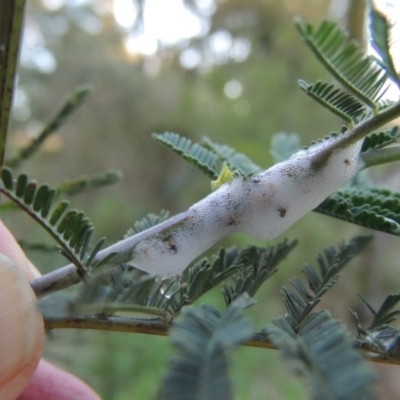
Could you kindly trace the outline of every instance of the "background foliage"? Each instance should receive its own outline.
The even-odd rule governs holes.
[[[168,152],[151,139],[151,132],[176,131],[197,141],[204,135],[219,143],[227,143],[247,154],[262,167],[268,167],[274,161],[268,152],[273,134],[279,131],[300,132],[303,145],[337,128],[337,120],[306,98],[297,87],[297,78],[325,78],[326,74],[301,44],[292,22],[293,14],[300,14],[305,20],[316,21],[328,16],[338,20],[360,40],[363,23],[360,1],[352,1],[346,12],[339,12],[333,1],[234,1],[217,2],[215,11],[208,19],[210,28],[206,36],[162,49],[152,57],[129,56],[121,45],[125,32],[118,28],[107,8],[108,1],[59,2],[28,1],[25,37],[12,125],[11,147],[7,155],[9,159],[15,156],[18,148],[39,132],[45,121],[58,110],[66,94],[78,85],[92,83],[94,91],[83,108],[48,140],[34,161],[27,161],[23,166],[30,174],[50,183],[113,168],[124,170],[124,181],[112,189],[101,189],[76,196],[73,200],[74,206],[85,210],[96,227],[96,233],[107,236],[110,242],[122,238],[130,223],[149,213],[165,208],[177,213],[209,192],[209,181]],[[165,360],[171,349],[165,338],[114,333],[84,332],[57,332],[52,334],[45,355],[87,380],[105,399],[152,398],[166,369]],[[360,292],[372,303],[380,304],[386,292],[396,290],[398,279],[395,272],[396,250],[388,236],[377,233],[373,244],[352,266],[323,301],[335,317],[354,324],[346,310],[350,306],[363,319],[368,313],[355,293]],[[322,247],[361,230],[356,227],[311,213],[287,232],[289,238],[301,237],[300,243],[272,280],[268,281],[256,298],[261,307],[249,309],[255,328],[260,329],[270,317],[284,313],[279,293],[280,287],[306,260],[311,260]],[[274,352],[260,352],[254,349],[239,348],[233,360],[233,376],[237,399],[257,399],[263,397],[267,387],[276,389],[269,398],[300,399],[302,390],[295,381],[290,381],[285,366]],[[222,31],[234,38],[246,39],[252,50],[245,59],[235,59],[230,52],[226,54],[207,52],[207,45]],[[4,218],[16,234],[28,241],[43,235],[27,218],[11,215]],[[208,60],[206,65],[187,70],[179,63],[182,52],[195,48]],[[382,366],[381,385],[389,399],[398,390],[392,371]],[[378,170],[369,178],[395,189],[399,183],[391,175],[390,168]],[[52,268],[65,262],[55,256],[50,262],[48,256],[35,251],[29,253],[37,265]],[[50,69],[32,61],[28,51],[40,51],[55,61],[55,67]],[[243,90],[237,98],[228,98],[224,92],[227,82],[239,81]],[[211,292],[203,301],[222,306],[222,298]],[[249,238],[233,237],[223,243],[248,244]]]

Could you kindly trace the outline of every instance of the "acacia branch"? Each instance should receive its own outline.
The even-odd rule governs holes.
[[[167,336],[172,323],[164,324],[161,318],[142,318],[144,319],[116,316],[85,315],[81,316],[45,317],[45,330],[60,329],[89,329],[105,331],[111,331],[135,333],[149,334],[159,336]],[[400,365],[400,360],[385,356],[374,351],[370,348],[366,348],[363,344],[356,341],[354,347],[363,352],[365,358],[369,361],[380,363],[396,365]],[[245,346],[276,350],[276,348],[264,333],[255,333],[252,338],[242,344]]]
[[[304,152],[257,175],[252,180],[239,178],[222,187],[191,207],[186,211],[174,216],[155,226],[114,244],[98,253],[95,259],[97,263],[114,252],[113,264],[131,262],[150,253],[159,252],[162,245],[163,256],[158,259],[159,268],[170,258],[169,262],[173,265],[180,263],[181,270],[188,266],[192,259],[198,256],[227,234],[235,232],[235,224],[239,226],[241,232],[263,239],[270,239],[284,231],[303,215],[312,210],[362,168],[400,159],[400,150],[397,146],[368,152],[360,157],[358,147],[353,150],[351,146],[358,146],[361,139],[400,115],[400,101],[378,115],[372,116],[337,138],[312,148],[310,155]],[[264,187],[273,186],[275,191],[282,190],[280,202],[288,202],[291,196],[296,202],[297,217],[286,218],[287,207],[277,207],[281,220],[273,214],[274,219],[262,221],[265,226],[281,223],[280,228],[260,237],[259,232],[250,226],[247,231],[243,229],[244,219],[246,224],[260,224],[259,218],[268,218],[271,212],[276,213],[277,204],[273,205],[274,209],[266,209],[265,204],[259,205],[260,201],[250,199],[249,192],[264,179]],[[40,297],[80,282],[76,267],[71,264],[31,281],[31,285],[36,295]],[[338,183],[334,171],[331,177],[335,180],[337,187],[326,187],[324,192],[319,191],[316,196],[308,190],[311,186],[323,186],[328,178],[322,175],[331,162],[330,170],[343,166],[342,161],[354,166],[348,176],[342,177],[343,182]],[[286,187],[276,188],[275,182],[293,176],[289,174],[295,175],[290,183],[296,191],[300,189],[302,197],[297,197],[295,193],[289,196]],[[184,238],[192,237],[195,242],[192,246],[185,242],[178,247],[175,237],[185,230]],[[309,170],[304,176],[296,176],[299,164],[308,166]],[[344,153],[348,147],[348,155],[344,154],[343,159],[334,160],[341,148]],[[204,238],[205,243],[193,253],[195,247],[199,245],[199,235]],[[183,262],[179,252],[186,251],[191,252]],[[236,201],[231,210],[226,210],[226,203]],[[217,227],[215,221],[226,221],[226,225]],[[145,247],[141,249],[141,253],[135,250],[138,245],[144,243]],[[308,198],[304,199],[305,185],[308,191]],[[160,271],[147,269],[147,272],[158,273]],[[271,191],[264,194],[270,196]]]

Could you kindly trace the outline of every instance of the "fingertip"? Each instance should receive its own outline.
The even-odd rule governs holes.
[[[72,399],[77,400],[100,400],[100,398],[88,385],[69,373],[60,369],[44,360],[41,360],[30,382],[18,399],[19,400],[68,400]]]
[[[0,253],[4,254],[8,258],[14,262],[22,271],[26,279],[29,281],[41,275],[34,266],[29,262],[21,248],[13,236],[6,227],[0,219]]]
[[[4,255],[0,255],[0,282],[1,286],[0,295],[0,353],[1,357],[0,370],[0,399],[15,399],[22,391],[34,373],[42,352],[44,337],[44,329],[42,316],[37,308],[36,297],[21,270]]]

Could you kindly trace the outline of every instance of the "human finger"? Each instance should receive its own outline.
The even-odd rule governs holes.
[[[42,352],[44,337],[44,329],[42,317],[36,306],[36,298],[21,268],[4,255],[0,253],[0,353],[1,357],[0,370],[0,399],[15,399],[22,392],[34,373]],[[7,253],[14,256],[22,263],[25,262],[15,248]],[[1,237],[6,239],[1,241],[1,246],[9,239],[2,232]],[[25,273],[29,274],[29,266],[25,263],[26,269]],[[4,251],[5,247],[0,248]]]

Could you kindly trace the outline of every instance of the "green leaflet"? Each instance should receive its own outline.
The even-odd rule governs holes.
[[[279,350],[284,358],[290,362],[290,366],[295,373],[305,381],[310,389],[313,400],[352,400],[356,399],[371,400],[377,398],[373,385],[376,376],[373,371],[354,347],[348,334],[340,323],[332,319],[327,311],[323,310],[315,313],[308,317],[298,331],[294,331],[286,319],[282,317],[274,319],[275,326],[266,328],[265,331],[270,339]]]
[[[179,352],[179,356],[171,360],[169,371],[162,384],[160,399],[165,400],[233,400],[232,386],[228,374],[228,352],[233,348],[251,337],[252,330],[250,325],[243,315],[245,309],[255,303],[247,295],[243,295],[229,306],[222,315],[213,307],[206,305],[199,307],[190,306],[182,310],[182,319],[174,323],[169,333],[170,339]]]
[[[387,74],[373,58],[368,56],[361,52],[353,41],[349,41],[346,33],[337,27],[336,23],[328,21],[324,21],[316,27],[310,24],[298,22],[297,20],[296,27],[306,44],[321,63],[338,82],[354,96],[373,110],[377,110],[377,103],[382,92],[383,87],[387,82]]]
[[[353,125],[360,115],[362,115],[365,111],[364,104],[346,92],[332,84],[329,84],[324,82],[318,81],[314,84],[309,84],[303,80],[299,80],[298,82],[301,89],[320,104],[339,117],[346,121],[349,125]]]
[[[134,224],[134,228],[130,228],[124,236],[124,238],[126,238],[130,236],[132,236],[138,233],[146,230],[168,219],[170,215],[170,213],[169,212],[165,210],[161,210],[160,214],[159,215],[152,213],[149,214],[140,220],[136,221]]]
[[[302,324],[319,302],[322,297],[337,281],[341,270],[348,262],[362,251],[368,245],[372,238],[369,236],[356,236],[346,244],[340,243],[337,251],[332,247],[327,247],[317,256],[318,268],[318,273],[308,264],[304,264],[301,270],[307,280],[307,286],[302,283],[298,278],[292,278],[290,282],[293,288],[287,287],[282,287],[283,298],[288,314],[286,318],[287,322],[296,330],[300,328]]]
[[[25,160],[34,154],[39,149],[42,144],[51,134],[55,133],[58,128],[63,125],[69,116],[79,108],[84,102],[92,91],[92,87],[87,86],[77,88],[69,95],[60,109],[48,123],[35,139],[34,139],[25,147],[19,150],[18,155],[11,159],[6,161],[6,164],[10,167],[16,168],[18,166]]]
[[[400,309],[396,308],[400,300],[400,293],[395,293],[387,296],[377,311],[370,305],[364,297],[359,294],[359,296],[371,313],[373,317],[372,321],[366,329],[360,322],[357,313],[351,310],[350,311],[357,324],[357,345],[362,348],[368,349],[384,358],[400,361],[400,333],[399,329],[391,324],[400,313]]]
[[[244,267],[237,271],[232,277],[232,283],[223,283],[222,290],[226,306],[246,292],[253,297],[264,282],[272,276],[277,271],[279,263],[284,260],[297,244],[297,241],[290,241],[285,240],[275,246],[268,246],[266,249],[251,247],[243,251],[242,255]]]
[[[87,251],[88,247],[93,231],[93,227],[91,223],[82,212],[74,210],[67,211],[69,205],[68,201],[63,201],[53,206],[56,191],[47,185],[38,185],[34,180],[29,180],[27,174],[22,174],[14,181],[12,171],[7,167],[3,167],[1,171],[0,192],[4,193],[9,199],[28,214],[46,230],[51,235],[58,245],[62,254],[77,266],[80,276],[85,277],[88,269],[92,267],[92,263],[103,242],[101,241],[97,244],[90,254]]]
[[[166,132],[162,134],[153,134],[152,137],[159,142],[166,146],[192,164],[193,164],[201,170],[212,180],[217,179],[218,175],[217,163],[218,157],[215,153],[196,143],[192,145],[192,141],[177,134],[178,133]]]
[[[351,187],[342,189],[333,194],[317,207],[314,211],[336,218],[362,226],[399,236],[400,234],[400,194],[386,189],[371,188],[365,187]]]
[[[365,138],[362,145],[361,152],[365,152],[374,149],[382,148],[388,145],[396,143],[400,135],[400,131],[398,126],[394,126],[394,127],[386,131],[377,133],[373,133],[366,137]]]
[[[212,142],[209,138],[205,137],[203,139],[203,145],[210,150],[216,153],[221,161],[225,162],[229,166],[231,170],[240,172],[242,175],[247,176],[261,171],[261,168],[257,165],[248,157],[242,153],[237,151],[231,147],[226,145],[222,145]]]
[[[203,144],[192,143],[192,141],[175,133],[166,132],[162,134],[153,134],[153,138],[166,146],[186,160],[197,167],[211,179],[216,181],[225,163],[233,172],[237,172],[245,176],[250,175],[261,170],[261,168],[252,162],[252,160],[243,154],[226,145],[221,145],[214,143],[208,138],[203,138]]]

